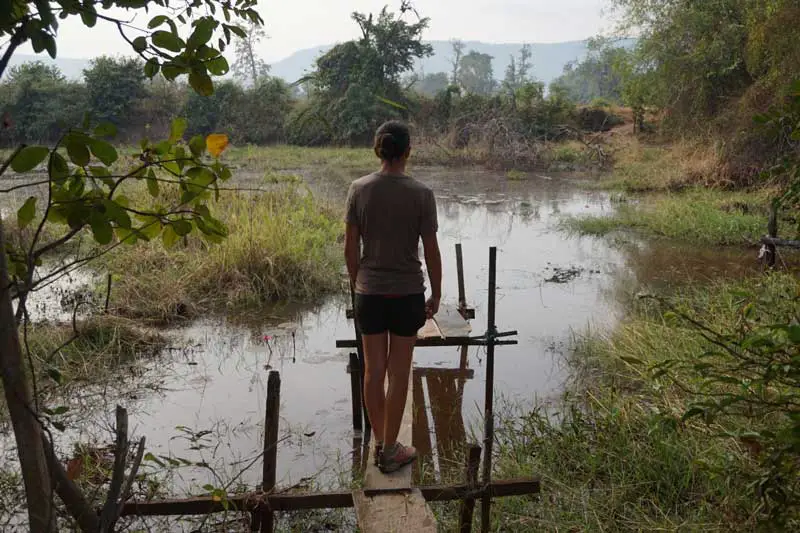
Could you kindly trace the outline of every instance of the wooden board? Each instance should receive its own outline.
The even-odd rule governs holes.
[[[409,492],[403,493],[385,494],[373,497],[366,496],[363,491],[353,491],[353,501],[360,531],[364,533],[436,533],[437,529],[435,517],[419,489],[414,489]]]
[[[360,531],[367,533],[399,532],[406,533],[412,532],[432,533],[436,532],[436,521],[421,492],[411,488],[412,478],[412,466],[408,465],[395,472],[388,474],[381,473],[374,464],[374,446],[371,445],[367,464],[365,470],[363,486],[365,490],[402,490],[403,492],[389,493],[369,497],[362,491],[352,492]],[[414,382],[413,373],[409,377],[409,388],[397,441],[407,445],[411,444],[412,440],[414,412]]]
[[[463,469],[463,452],[466,442],[466,435],[462,412],[463,397],[459,393],[456,380],[445,375],[430,374],[426,376],[427,386],[436,439],[440,473],[443,479],[449,479]]]
[[[446,305],[442,305],[434,318],[439,330],[444,338],[459,338],[468,337],[471,332],[471,325],[461,316],[456,307]]]

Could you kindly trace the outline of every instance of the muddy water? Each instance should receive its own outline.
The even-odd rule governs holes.
[[[169,484],[172,494],[197,493],[207,482],[219,487],[233,480],[251,486],[259,482],[263,418],[268,370],[281,371],[281,442],[278,456],[278,477],[280,486],[309,485],[329,487],[348,483],[352,446],[349,376],[345,372],[348,351],[335,349],[335,339],[353,338],[352,323],[345,318],[346,297],[334,297],[314,309],[274,309],[234,320],[205,320],[169,333],[174,348],[144,367],[139,375],[123,379],[112,398],[105,393],[105,405],[88,404],[82,418],[92,420],[66,438],[108,442],[108,417],[116,401],[130,408],[133,432],[148,436],[148,450],[155,456],[179,458],[208,467],[180,467],[174,473]],[[498,348],[495,369],[495,394],[522,402],[542,401],[557,396],[567,376],[562,356],[575,332],[614,325],[621,313],[627,289],[646,283],[668,283],[676,278],[736,274],[755,265],[755,251],[729,253],[711,250],[704,256],[690,250],[626,239],[623,247],[617,239],[573,238],[556,228],[563,216],[610,213],[613,208],[604,193],[582,191],[578,182],[564,177],[533,176],[516,182],[489,173],[422,169],[415,175],[433,187],[439,201],[440,237],[444,262],[444,302],[457,302],[454,244],[463,243],[467,300],[476,310],[473,332],[485,332],[489,246],[498,246],[498,329],[519,331],[519,345]],[[463,385],[462,412],[468,434],[472,425],[480,435],[485,363],[483,350],[471,349],[467,361],[475,376]],[[416,367],[457,368],[460,357],[458,348],[427,348],[416,350]],[[343,198],[345,185],[328,183],[323,189],[337,201]],[[425,392],[434,395],[429,380]]]
[[[175,345],[187,345],[152,364],[147,373],[159,377],[164,391],[132,402],[136,430],[148,436],[148,449],[153,453],[209,463],[223,480],[237,474],[260,450],[268,368],[282,371],[281,418],[283,441],[280,446],[278,476],[282,486],[313,482],[325,486],[347,481],[352,444],[349,378],[345,371],[348,351],[335,349],[335,339],[353,338],[352,323],[345,318],[346,299],[339,296],[312,310],[270,310],[270,316],[251,316],[239,321],[201,321],[173,334]],[[419,172],[418,177],[434,186],[439,201],[440,237],[444,263],[444,300],[454,304],[457,298],[454,243],[463,244],[468,303],[477,310],[472,330],[481,334],[485,329],[489,246],[498,246],[498,285],[497,326],[502,330],[519,330],[519,345],[497,349],[495,384],[497,394],[528,402],[557,395],[566,376],[560,360],[573,332],[593,324],[600,326],[612,324],[619,308],[608,295],[613,280],[624,263],[623,255],[602,240],[570,238],[555,228],[561,216],[607,212],[609,205],[605,194],[581,192],[571,180],[538,177],[516,182],[481,172],[463,173],[430,170]],[[484,352],[473,348],[468,359],[475,376],[463,386],[463,419],[479,424],[483,400]],[[459,348],[428,348],[416,351],[415,364],[420,367],[452,368],[459,366]],[[220,481],[206,469],[182,469],[176,485],[185,490]],[[254,485],[261,474],[258,461],[240,480]],[[546,282],[562,269],[578,275],[564,283]]]

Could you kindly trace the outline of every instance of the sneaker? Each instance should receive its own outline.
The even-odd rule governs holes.
[[[379,466],[380,471],[385,474],[394,472],[407,465],[413,462],[417,459],[417,453],[415,447],[405,446],[396,441],[392,446],[382,451]]]
[[[376,441],[374,451],[374,465],[379,468],[380,466],[380,462],[382,454],[383,444],[381,441]]]

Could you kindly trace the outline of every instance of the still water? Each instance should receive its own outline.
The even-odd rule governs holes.
[[[206,465],[176,468],[169,482],[169,491],[176,496],[203,492],[202,486],[252,487],[260,481],[264,407],[268,371],[281,371],[281,437],[278,456],[278,484],[283,487],[333,487],[348,483],[353,441],[349,377],[346,371],[348,350],[336,350],[334,340],[354,337],[352,322],[346,319],[347,297],[335,295],[317,307],[275,309],[234,319],[206,319],[167,333],[171,348],[129,376],[121,376],[102,390],[86,389],[78,398],[80,427],[61,437],[61,449],[66,451],[72,440],[108,442],[114,403],[128,407],[133,434],[146,436],[150,454]],[[519,345],[498,347],[495,366],[495,395],[528,405],[557,398],[568,376],[565,360],[572,339],[589,328],[601,329],[613,326],[622,315],[627,297],[644,283],[669,283],[673,280],[734,274],[755,267],[755,251],[698,250],[660,243],[572,236],[557,227],[563,217],[611,213],[614,207],[606,193],[582,190],[579,182],[568,177],[533,175],[517,182],[489,172],[422,169],[415,176],[431,185],[437,194],[444,269],[444,303],[457,303],[454,245],[463,245],[467,301],[476,311],[473,333],[485,332],[489,246],[498,246],[497,327],[501,330],[518,330]],[[467,365],[475,374],[464,383],[461,409],[467,435],[474,429],[479,436],[483,406],[485,358],[482,349],[471,348]],[[417,348],[414,366],[421,368],[457,368],[460,360],[459,348]],[[342,187],[328,188],[326,193],[339,201],[343,195]],[[427,397],[436,393],[427,382]]]

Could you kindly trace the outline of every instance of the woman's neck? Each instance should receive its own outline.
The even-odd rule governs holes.
[[[406,168],[406,164],[404,160],[399,160],[395,161],[382,161],[381,173],[389,175],[404,175]]]

